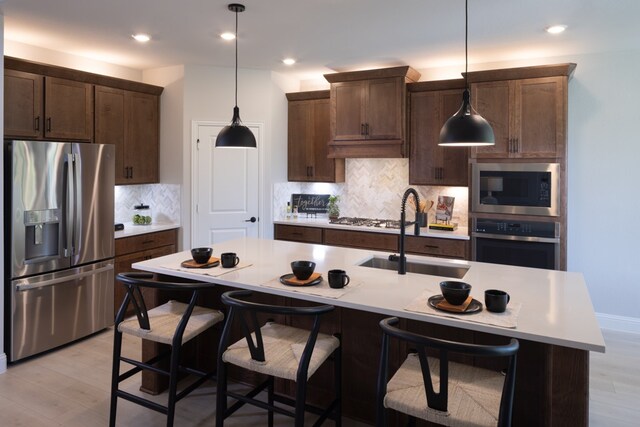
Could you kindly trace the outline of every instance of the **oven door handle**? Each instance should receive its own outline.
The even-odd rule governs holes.
[[[529,242],[552,243],[556,244],[560,243],[560,237],[553,238],[549,238],[533,236],[522,236],[510,235],[496,234],[476,232],[472,232],[470,236],[477,238],[488,238],[502,240],[520,241]]]

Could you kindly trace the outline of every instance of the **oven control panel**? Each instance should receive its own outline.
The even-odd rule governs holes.
[[[475,232],[479,233],[496,234],[523,236],[548,237],[553,238],[558,237],[559,229],[559,224],[555,222],[520,221],[512,221],[489,219],[481,219],[479,218],[475,220]]]

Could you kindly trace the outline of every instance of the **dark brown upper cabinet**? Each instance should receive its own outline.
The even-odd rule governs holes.
[[[33,139],[92,141],[93,133],[93,102],[92,85],[87,83],[7,69],[5,73],[5,95],[4,99],[5,111],[4,121],[5,125],[5,137],[25,137]]]
[[[286,97],[289,101],[288,108],[288,181],[315,182],[344,182],[344,159],[334,159],[328,158],[328,142],[330,137],[329,126],[329,91],[314,91],[310,92],[287,93]]]
[[[330,126],[329,157],[340,158],[399,158],[407,156],[406,143],[406,83],[416,81],[420,75],[409,66],[374,70],[328,74],[324,76],[331,84],[330,109]]]
[[[409,124],[410,145],[409,168],[409,185],[468,186],[468,169],[469,149],[462,147],[442,147],[438,145],[440,132],[443,125],[461,106],[464,87],[464,79],[413,83],[407,85],[409,92],[410,105]]]

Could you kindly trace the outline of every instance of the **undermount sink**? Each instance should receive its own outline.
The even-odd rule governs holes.
[[[406,264],[408,273],[413,273],[438,276],[461,279],[465,275],[469,268],[465,266],[446,266],[442,265],[416,262],[407,260]],[[398,271],[398,262],[387,259],[389,258],[378,257],[374,256],[357,265],[365,267]]]

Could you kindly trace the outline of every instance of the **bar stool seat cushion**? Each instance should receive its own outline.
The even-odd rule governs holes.
[[[446,426],[497,426],[504,377],[501,373],[449,361],[449,389],[448,408],[447,412],[435,410],[428,407],[422,372],[417,354],[411,353],[389,382],[387,388],[387,393],[384,399],[384,406],[409,415]],[[434,390],[439,392],[439,359],[428,357]]]
[[[172,300],[162,305],[154,308],[148,311],[150,330],[140,328],[138,320],[135,316],[127,319],[120,323],[118,329],[120,332],[156,342],[171,345],[175,333],[178,325],[188,305],[180,302]],[[183,335],[182,343],[189,341],[210,327],[224,319],[223,313],[217,310],[195,306],[190,317]]]
[[[268,322],[260,329],[264,346],[265,362],[252,360],[246,339],[244,338],[229,346],[222,356],[223,361],[236,365],[255,372],[295,381],[299,364],[309,335],[309,331],[279,324]],[[311,377],[318,368],[340,345],[338,338],[330,335],[319,333],[313,351],[309,365],[307,379]],[[255,332],[252,336],[255,343]]]

